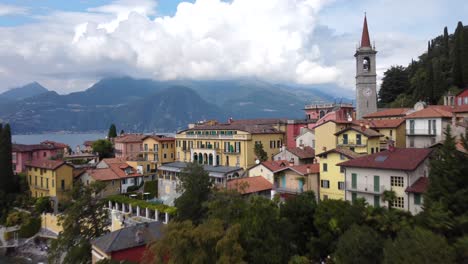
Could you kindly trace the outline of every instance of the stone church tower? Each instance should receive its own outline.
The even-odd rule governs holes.
[[[376,54],[377,52],[370,42],[366,16],[365,17],[360,47],[356,51],[355,55],[356,61],[356,118],[359,119],[366,115],[377,111],[377,95],[376,88],[377,84],[376,79]]]

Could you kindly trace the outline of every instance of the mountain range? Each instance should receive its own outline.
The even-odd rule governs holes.
[[[273,84],[257,80],[220,80],[198,81],[189,80],[167,81],[159,81],[126,77],[103,79],[86,90],[63,95],[48,90],[36,82],[22,87],[15,88],[0,94],[0,122],[7,122],[11,124],[14,133],[36,133],[58,131],[104,131],[114,122],[118,128],[126,131],[169,132],[185,128],[187,124],[206,119],[216,119],[224,121],[231,117],[235,119],[246,118],[266,118],[279,117],[295,119],[304,117],[303,106],[313,101],[335,101],[338,95],[344,95],[348,98],[352,97],[352,92],[338,88],[330,89],[334,94],[325,93],[321,90],[292,85]]]

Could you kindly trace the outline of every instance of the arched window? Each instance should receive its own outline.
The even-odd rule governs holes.
[[[216,155],[216,165],[219,166],[220,164],[220,156],[218,155]]]
[[[203,155],[204,154],[200,153],[198,155],[198,160],[199,164],[203,164]]]
[[[371,62],[369,57],[364,57],[363,62],[363,70],[367,72],[368,71],[371,69]]]
[[[198,156],[196,152],[193,154],[193,160],[194,162],[198,161]]]
[[[324,110],[320,110],[319,114],[319,118],[321,118],[325,115],[325,111]]]
[[[205,157],[203,159],[204,163],[202,164],[208,164],[208,156],[205,152],[203,156]]]
[[[211,154],[209,154],[209,160],[208,164],[211,165],[213,165],[213,155]]]

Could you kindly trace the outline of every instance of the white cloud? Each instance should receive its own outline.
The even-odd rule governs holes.
[[[11,15],[19,15],[17,14],[23,15],[27,13],[28,9],[20,6],[3,4],[0,3],[0,16]]]

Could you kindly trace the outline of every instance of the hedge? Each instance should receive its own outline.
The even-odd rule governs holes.
[[[158,191],[158,184],[157,180],[153,180],[155,181],[146,181],[144,184],[144,192],[147,193],[151,193],[149,194],[153,197],[157,197]]]
[[[32,217],[31,215],[20,227],[19,232],[19,236],[22,238],[27,238],[31,237],[37,233],[38,233],[41,227],[41,219],[37,217]]]
[[[141,200],[131,198],[121,195],[114,195],[106,198],[108,201],[120,203],[129,204],[133,206],[134,207],[147,208],[152,210],[156,210],[160,212],[167,213],[171,214],[171,215],[176,213],[176,209],[175,207],[171,207],[167,205],[161,204],[157,204],[148,202]]]

